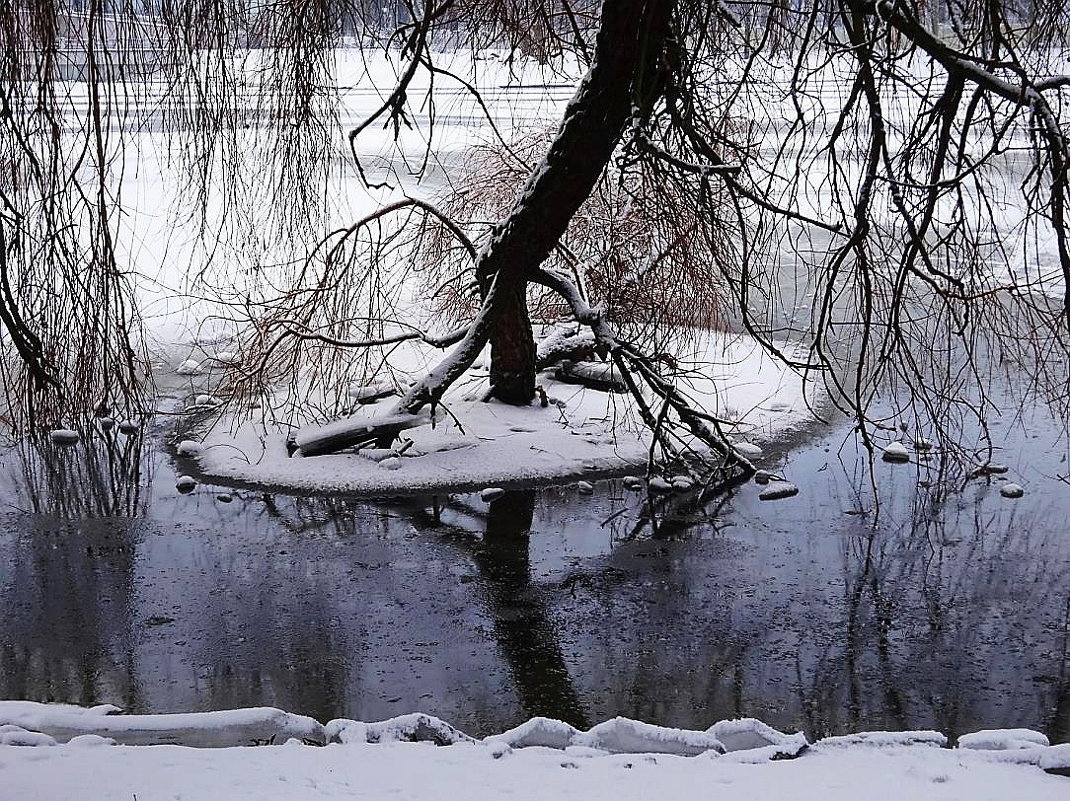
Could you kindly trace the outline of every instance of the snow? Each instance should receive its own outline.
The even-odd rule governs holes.
[[[942,736],[934,732],[866,733],[823,740],[807,750],[803,736],[783,734],[754,719],[721,721],[705,732],[683,731],[616,717],[584,732],[558,721],[538,717],[504,733],[477,741],[432,715],[417,713],[375,723],[336,719],[323,726],[310,719],[267,708],[177,715],[115,716],[58,705],[0,702],[0,722],[16,718],[23,724],[0,723],[0,766],[4,799],[44,801],[179,798],[188,801],[286,801],[385,798],[416,801],[440,797],[482,801],[577,798],[595,801],[704,796],[750,801],[792,797],[793,801],[855,801],[860,797],[882,801],[981,801],[1014,798],[1049,801],[1065,799],[1070,788],[1067,777],[1048,774],[1070,766],[1070,745],[1045,746],[1035,734],[1022,730],[976,733],[978,742],[987,737],[1027,738],[1033,746],[1005,757],[1003,752],[937,747]],[[165,744],[147,748],[122,742],[165,742],[168,736],[210,747]],[[270,747],[233,747],[244,740]],[[48,726],[57,736],[33,729]]]
[[[789,498],[799,494],[799,487],[793,483],[780,481],[770,484],[768,478],[763,482],[757,482],[768,484],[768,487],[759,493],[759,499],[763,501],[779,500]]]
[[[196,461],[204,477],[218,483],[247,483],[289,490],[390,495],[448,488],[477,490],[600,478],[645,469],[650,455],[650,434],[636,416],[631,398],[557,381],[546,371],[538,378],[550,401],[547,406],[516,407],[482,400],[487,387],[485,374],[473,368],[447,392],[434,419],[425,413],[418,419],[397,412],[395,398],[359,406],[350,417],[320,425],[307,425],[291,434],[287,427],[259,420],[240,422],[227,418],[204,436]],[[759,459],[762,445],[811,423],[812,417],[805,400],[809,388],[802,378],[772,360],[750,337],[711,331],[702,351],[694,357],[708,366],[702,375],[689,370],[684,386],[697,405],[730,419],[728,429],[739,437],[739,448]],[[372,425],[392,422],[412,426],[401,433],[413,443],[404,450],[370,449],[291,459],[285,445],[288,435],[303,449],[339,435],[359,435]],[[656,476],[649,486],[654,491],[672,491],[672,481]]]
[[[291,737],[326,743],[325,728],[313,719],[266,707],[181,714],[137,715],[94,714],[66,705],[51,705],[28,702],[0,701],[0,725],[11,725],[48,736],[62,743],[78,736],[90,734],[113,739],[117,743],[127,745],[153,745],[181,743],[186,746],[203,747],[248,746],[256,743],[283,742]]]
[[[55,445],[70,446],[76,444],[80,441],[80,434],[76,431],[68,429],[57,429],[50,432],[50,439]]]
[[[963,748],[981,750],[1016,750],[1049,746],[1049,740],[1044,734],[1028,729],[1011,729],[985,730],[963,735],[958,738],[958,747]]]

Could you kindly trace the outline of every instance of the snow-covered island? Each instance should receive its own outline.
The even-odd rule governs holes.
[[[561,379],[554,368],[538,376],[546,402],[518,407],[486,400],[488,376],[481,359],[446,394],[434,415],[404,416],[381,448],[372,442],[337,453],[309,456],[294,451],[304,443],[326,438],[336,431],[358,435],[367,426],[389,424],[396,393],[392,385],[354,386],[348,394],[356,400],[352,414],[328,424],[293,428],[246,409],[240,418],[231,413],[177,442],[176,456],[189,460],[205,480],[284,489],[378,496],[440,490],[478,490],[489,487],[531,486],[631,473],[645,473],[652,459],[651,432],[637,415],[632,397]],[[680,383],[698,406],[729,421],[733,444],[745,459],[760,459],[763,446],[812,425],[815,387],[771,357],[748,335],[708,332],[695,362],[701,366]],[[190,409],[200,411],[206,406],[197,400],[207,395],[190,395]],[[589,369],[609,367],[605,362],[592,362]],[[384,396],[367,403],[365,398],[376,394]]]

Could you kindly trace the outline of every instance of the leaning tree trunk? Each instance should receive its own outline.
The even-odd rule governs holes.
[[[608,164],[634,109],[648,108],[660,85],[660,63],[674,0],[604,0],[592,65],[568,106],[561,125],[543,161],[528,180],[508,217],[499,223],[477,261],[476,274],[485,293],[493,280],[498,283],[490,312],[492,317],[489,333],[492,350],[490,381],[493,395],[503,402],[522,405],[530,402],[535,394],[535,347],[526,302],[526,285],[558,242]]]

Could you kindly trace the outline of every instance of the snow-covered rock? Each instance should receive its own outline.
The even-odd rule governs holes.
[[[1021,498],[1024,494],[1024,488],[1020,485],[1016,483],[1005,483],[1000,488],[1000,493],[1003,497],[1015,499],[1016,498]]]
[[[588,746],[612,753],[655,753],[691,756],[709,751],[724,752],[724,746],[711,733],[663,727],[622,717],[616,717],[597,725],[573,738],[572,745]]]
[[[267,707],[195,713],[148,715],[127,715],[95,714],[90,710],[61,705],[0,701],[0,725],[11,724],[46,735],[64,743],[80,735],[92,734],[111,739],[122,745],[147,745],[170,744],[198,747],[221,747],[266,744],[281,744],[291,737],[321,743],[326,741],[324,727],[313,719]]]
[[[882,748],[909,746],[919,746],[937,748],[943,748],[947,746],[947,737],[942,733],[930,730],[891,732],[882,731],[867,732],[827,737],[815,743],[815,747],[828,748],[835,748],[859,746],[868,746]]]
[[[514,748],[521,748],[537,746],[561,749],[567,748],[580,733],[578,729],[564,722],[544,717],[534,717],[514,728],[502,733],[484,738],[486,743],[504,743]]]
[[[137,422],[130,420],[124,420],[118,424],[119,431],[125,435],[129,436],[137,433],[141,429]]]
[[[217,399],[208,394],[203,393],[195,396],[194,401],[194,405],[200,407],[209,407],[218,405]]]
[[[190,440],[183,440],[177,445],[176,452],[179,456],[188,457],[193,457],[199,455],[202,450],[202,445],[198,442]]]
[[[192,376],[201,374],[203,371],[202,365],[199,361],[192,359],[187,359],[182,362],[176,367],[175,371],[178,375],[187,376]]]
[[[672,484],[665,479],[659,476],[652,476],[647,485],[649,491],[656,493],[667,493],[672,491]]]
[[[75,736],[68,741],[68,745],[78,747],[86,748],[103,747],[116,745],[116,741],[112,738],[93,734],[85,734]]]
[[[1070,777],[1070,743],[1064,743],[1047,748],[1040,755],[1038,765],[1042,770],[1055,775]]]
[[[693,479],[689,476],[680,474],[672,477],[671,480],[672,489],[676,492],[688,492],[694,489],[695,483]]]
[[[622,482],[624,487],[630,490],[637,491],[645,489],[646,483],[643,478],[636,476],[625,476]]]
[[[763,501],[777,500],[795,496],[799,493],[799,489],[795,484],[788,482],[775,482],[768,485],[768,487],[759,493],[759,499]]]
[[[228,351],[219,351],[211,357],[216,362],[224,366],[238,366],[241,362],[240,354]]]
[[[175,486],[178,491],[183,494],[187,494],[193,491],[197,485],[197,481],[192,477],[187,475],[183,475],[176,478]]]
[[[72,446],[76,444],[80,441],[80,435],[77,431],[70,429],[56,429],[51,431],[49,435],[52,442],[57,445],[62,446]]]
[[[1027,728],[984,730],[962,735],[958,739],[958,748],[1001,751],[1006,750],[1017,750],[1049,746],[1049,739],[1043,734]]]
[[[888,444],[885,448],[882,455],[882,459],[887,462],[894,463],[902,463],[909,462],[910,456],[906,446],[901,442],[896,441]]]
[[[390,456],[379,461],[379,467],[386,470],[399,470],[402,466],[402,460],[396,456]]]
[[[477,742],[476,740],[448,723],[434,716],[422,713],[411,713],[375,723],[366,723],[344,719],[332,720],[323,728],[328,742],[347,744],[357,743],[424,742],[432,742],[439,746]]]
[[[576,487],[579,493],[589,495],[594,493],[594,485],[587,481],[582,480],[577,482],[576,483]]]
[[[28,730],[20,726],[12,724],[0,725],[0,745],[29,747],[48,746],[54,746],[58,743],[53,737],[39,732]]]
[[[480,493],[480,498],[485,502],[490,502],[504,495],[506,491],[505,489],[498,487],[486,487]]]
[[[109,431],[113,429],[115,425],[115,420],[110,417],[102,417],[98,419],[98,423],[102,431]]]
[[[760,458],[764,453],[762,448],[756,444],[744,441],[732,444],[732,446],[736,453],[746,459],[751,460]]]
[[[794,757],[801,753],[809,744],[803,733],[788,734],[781,732],[754,718],[719,721],[706,731],[722,743],[727,752],[733,752],[757,749],[771,749],[767,755],[763,754],[763,759]]]

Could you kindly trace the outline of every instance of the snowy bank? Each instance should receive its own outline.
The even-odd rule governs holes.
[[[274,710],[239,710],[191,715],[112,716],[113,708],[81,709],[65,706],[0,701],[0,771],[5,799],[44,801],[77,797],[86,801],[163,798],[240,800],[376,798],[417,799],[440,797],[480,800],[583,798],[589,801],[660,797],[730,797],[735,801],[790,797],[796,801],[854,801],[858,799],[1011,799],[1064,799],[1070,791],[1070,778],[1044,773],[1070,771],[1070,745],[1046,746],[1042,735],[1024,730],[978,733],[971,748],[934,747],[932,732],[872,733],[819,742],[808,748],[803,736],[783,734],[756,720],[721,721],[705,732],[688,732],[617,718],[581,732],[561,722],[537,718],[503,734],[477,741],[431,715],[413,714],[378,723],[334,720],[322,728],[332,742],[320,748],[292,738],[275,747],[193,748],[171,745],[148,748],[111,744],[117,740],[87,730],[107,723],[106,732],[122,737],[125,730],[143,730],[149,718],[155,731],[181,731],[201,742],[203,732],[244,734],[249,717],[282,721],[309,720]],[[42,731],[23,729],[12,721],[87,729],[64,746]],[[983,749],[984,742],[1000,745],[1008,739],[1016,743],[1013,751]]]
[[[316,424],[295,429],[254,420],[232,426],[233,420],[222,420],[200,442],[184,441],[180,449],[207,479],[221,483],[242,483],[290,490],[382,495],[449,489],[479,489],[490,486],[530,485],[633,472],[645,468],[650,454],[650,434],[636,418],[630,397],[561,382],[545,371],[539,379],[548,403],[521,407],[482,401],[488,387],[486,372],[478,367],[469,371],[446,395],[435,420],[403,430],[394,448],[371,447],[329,455],[290,458],[287,437],[299,443],[318,438],[325,428]],[[812,422],[803,379],[770,357],[748,336],[711,332],[703,352],[696,356],[680,385],[699,406],[732,422],[728,430],[746,458],[760,458],[760,446]],[[373,420],[392,419],[393,397],[357,406],[349,420],[356,429]],[[342,430],[347,424],[329,423],[326,431]]]

